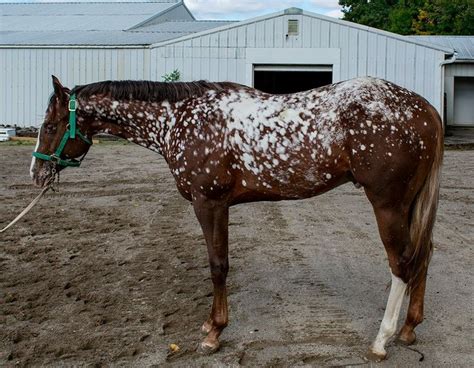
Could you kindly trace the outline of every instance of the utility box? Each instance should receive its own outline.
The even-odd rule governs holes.
[[[10,138],[16,136],[16,130],[13,128],[0,128],[0,142],[2,142],[10,140]]]

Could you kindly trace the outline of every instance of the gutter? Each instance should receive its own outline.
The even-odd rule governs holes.
[[[445,91],[445,68],[447,65],[454,64],[457,60],[457,53],[454,49],[454,52],[450,58],[439,63],[441,64],[439,64],[441,71],[441,84],[442,82],[441,91],[441,110],[443,125],[443,129],[446,130],[447,122],[448,121],[444,121],[445,113],[445,97],[444,99]]]

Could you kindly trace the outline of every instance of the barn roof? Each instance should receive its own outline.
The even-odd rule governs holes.
[[[217,27],[230,23],[225,21],[168,21],[159,24],[143,27],[128,31],[112,30],[90,31],[42,31],[20,32],[0,32],[0,44],[7,45],[21,45],[52,46],[65,45],[74,46],[138,46],[149,45],[157,42],[161,42],[211,28]]]
[[[229,24],[229,21],[196,21],[186,8],[182,0],[154,0],[141,2],[121,2],[29,3],[0,3],[0,45],[7,46],[126,46],[142,46],[165,41],[209,29]],[[168,12],[178,7],[183,7],[185,15],[179,15],[167,16]],[[163,15],[159,22],[155,20]]]
[[[454,49],[457,54],[456,57],[457,60],[474,60],[474,36],[433,36],[411,36],[409,37],[417,40],[435,45],[438,45]]]
[[[156,1],[136,2],[86,2],[18,3],[0,3],[1,31],[24,31],[28,32],[35,31],[91,31],[125,30],[163,13],[180,4],[179,0],[160,0]]]

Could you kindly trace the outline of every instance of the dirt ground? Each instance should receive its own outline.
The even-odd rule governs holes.
[[[376,334],[384,311],[390,278],[386,257],[376,229],[373,213],[362,191],[348,184],[317,198],[297,202],[259,203],[236,206],[231,210],[229,295],[231,323],[221,337],[222,349],[211,357],[197,355],[195,348],[201,337],[199,329],[208,314],[211,303],[211,286],[204,241],[190,204],[180,197],[164,161],[153,153],[133,145],[96,145],[80,169],[69,169],[62,175],[60,193],[49,193],[33,211],[13,229],[0,237],[0,367],[21,366],[206,367],[369,366],[363,356]],[[388,359],[379,366],[474,367],[473,313],[474,151],[447,151],[445,161],[442,193],[435,235],[436,248],[429,274],[424,323],[418,327],[418,342],[411,350],[393,343],[388,346]],[[30,183],[28,171],[32,146],[0,146],[0,228],[14,217],[39,192]],[[179,353],[170,354],[168,347],[172,342],[180,347]]]

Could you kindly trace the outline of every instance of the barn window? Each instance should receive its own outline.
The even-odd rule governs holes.
[[[289,19],[291,20],[288,20],[288,35],[291,36],[295,36],[299,34],[299,24],[298,20],[293,19]]]

